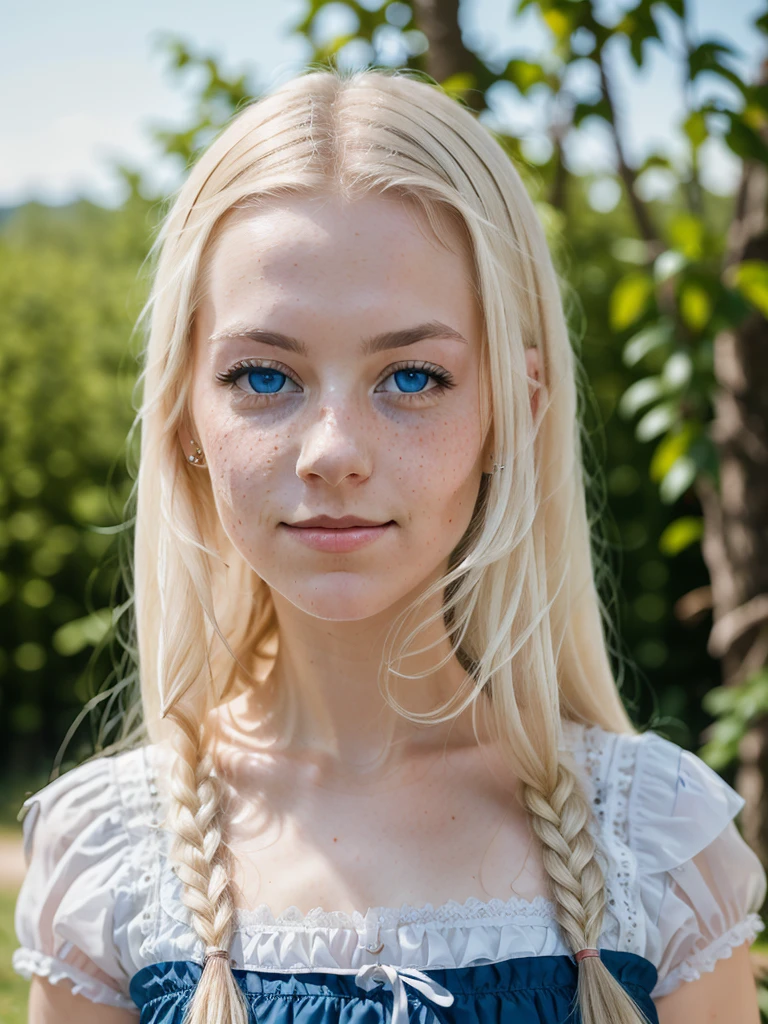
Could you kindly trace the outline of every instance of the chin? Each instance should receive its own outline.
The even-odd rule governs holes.
[[[393,591],[382,582],[377,585],[375,578],[337,571],[325,573],[320,577],[308,579],[304,585],[297,587],[295,578],[290,588],[281,590],[283,597],[306,614],[321,620],[342,622],[349,621],[362,621],[384,613],[405,596],[400,587]]]

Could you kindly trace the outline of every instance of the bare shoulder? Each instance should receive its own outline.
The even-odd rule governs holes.
[[[714,970],[703,974],[696,980],[682,983],[671,993],[655,1001],[660,1024],[689,1024],[690,1020],[710,1024],[759,1024],[760,1020],[753,970],[749,952],[750,944],[745,943],[733,950],[731,957],[718,960]]]
[[[28,1018],[29,1024],[59,1024],[63,1021],[76,1021],[80,1024],[139,1024],[139,1010],[135,1012],[94,1002],[81,995],[74,995],[67,980],[54,984],[39,976],[33,976],[30,987]]]

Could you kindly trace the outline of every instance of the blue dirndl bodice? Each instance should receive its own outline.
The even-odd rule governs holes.
[[[567,1024],[580,1024],[576,995],[578,966],[570,955],[516,957],[495,963],[453,968],[431,968],[425,971],[372,964],[356,972],[285,972],[233,969],[233,973],[246,998],[251,1024]],[[194,961],[178,960],[151,964],[138,971],[130,981],[130,995],[140,1010],[140,1024],[181,1024],[203,967]],[[658,1016],[650,994],[658,978],[653,963],[634,953],[601,949],[601,960],[647,1015],[649,1024],[658,1024]]]

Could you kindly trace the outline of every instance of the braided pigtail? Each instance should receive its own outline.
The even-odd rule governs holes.
[[[575,772],[562,758],[557,767],[557,783],[549,795],[529,784],[524,786],[523,800],[531,816],[532,827],[542,846],[543,863],[551,883],[559,925],[574,953],[585,948],[596,949],[601,935],[605,904],[605,874],[597,858],[597,847],[590,828],[591,812],[588,801]],[[577,1002],[583,1024],[649,1024],[648,1018],[598,956],[590,955],[578,959]]]
[[[175,755],[170,778],[171,808],[169,823],[174,835],[171,857],[183,886],[182,902],[191,911],[193,928],[205,947],[203,971],[187,1010],[183,1024],[248,1024],[248,1011],[242,991],[235,978],[230,965],[229,950],[233,930],[234,904],[231,891],[228,851],[222,842],[220,781],[214,773],[211,753],[202,749],[201,728],[178,704],[168,714],[178,727],[174,743]]]

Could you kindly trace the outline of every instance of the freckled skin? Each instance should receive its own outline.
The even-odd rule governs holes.
[[[396,200],[371,197],[352,203],[326,197],[283,200],[231,215],[210,256],[210,283],[195,324],[195,361],[191,410],[195,433],[205,451],[218,512],[228,536],[257,573],[291,604],[322,619],[355,620],[371,617],[408,599],[426,580],[442,570],[469,523],[483,472],[479,385],[482,320],[471,291],[468,256],[445,251],[416,220],[417,214]],[[337,516],[352,514],[398,524],[371,545],[347,554],[310,551],[277,525],[322,513]],[[289,377],[281,393],[257,398],[244,377],[234,388],[221,385],[214,376],[241,360],[277,362]],[[363,357],[358,348],[367,336],[435,320],[450,325],[467,339],[433,338]],[[387,368],[400,361],[432,363],[452,374],[456,386],[440,392],[433,377],[425,377],[423,399],[403,391]],[[306,357],[245,338],[211,343],[209,337],[238,321],[304,340],[310,354]]]

